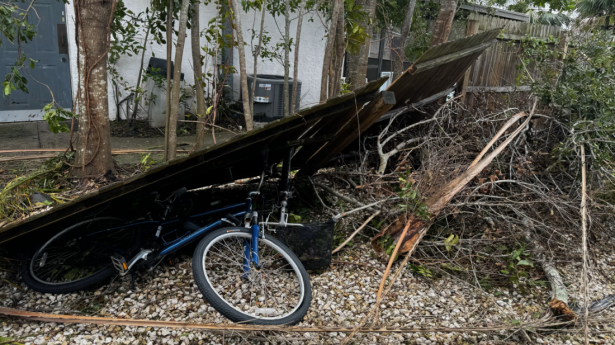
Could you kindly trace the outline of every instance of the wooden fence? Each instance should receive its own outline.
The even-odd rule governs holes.
[[[498,28],[503,28],[503,33],[492,46],[485,51],[475,62],[469,70],[466,83],[468,92],[490,91],[495,92],[528,91],[530,87],[523,85],[517,85],[517,78],[520,73],[527,73],[522,69],[516,68],[521,65],[520,54],[520,41],[529,36],[546,41],[550,36],[561,37],[562,33],[561,27],[522,22],[475,13],[471,13],[468,18],[467,35],[470,35]],[[531,63],[527,68],[532,74],[533,68]]]

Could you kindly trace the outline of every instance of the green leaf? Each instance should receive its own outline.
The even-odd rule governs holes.
[[[528,260],[521,260],[516,264],[522,266],[527,266],[534,267],[532,262]]]

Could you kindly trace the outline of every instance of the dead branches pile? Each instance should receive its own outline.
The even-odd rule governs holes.
[[[363,137],[361,164],[350,172],[338,171],[331,180],[345,180],[350,199],[365,200],[396,196],[402,198],[393,209],[385,209],[376,219],[385,228],[372,238],[372,248],[390,261],[383,283],[392,264],[399,254],[414,255],[418,264],[409,266],[418,273],[453,274],[486,290],[504,286],[519,289],[522,293],[539,292],[549,283],[552,291],[550,305],[556,313],[574,318],[575,314],[570,308],[565,286],[556,268],[556,262],[566,260],[581,260],[581,197],[580,178],[568,164],[551,153],[569,132],[565,125],[550,116],[536,103],[529,109],[506,108],[492,113],[479,108],[469,111],[452,100],[437,109],[423,113],[418,111],[404,116],[393,117],[370,135]],[[605,227],[612,205],[595,199],[589,191],[588,201],[589,241],[613,237],[614,229]],[[591,222],[598,217],[602,222]]]

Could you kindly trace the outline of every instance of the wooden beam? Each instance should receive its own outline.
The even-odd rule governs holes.
[[[395,93],[388,91],[383,91],[378,96],[357,113],[356,118],[354,117],[336,134],[335,138],[330,141],[307,161],[303,169],[300,170],[299,175],[305,176],[314,174],[320,168],[324,166],[336,155],[344,148],[358,137],[364,131],[368,128],[396,104]]]

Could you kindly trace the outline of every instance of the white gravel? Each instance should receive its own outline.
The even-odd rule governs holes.
[[[97,290],[63,295],[39,294],[28,289],[14,273],[1,271],[0,276],[0,305],[29,311],[124,318],[185,321],[200,323],[225,323],[229,322],[205,302],[193,280],[190,257],[182,257],[173,267],[163,266],[156,268],[154,272],[140,272],[135,290],[130,289],[130,277],[119,278]],[[535,295],[520,295],[517,291],[499,290],[487,293],[451,276],[428,280],[406,269],[381,307],[380,326],[393,327],[449,327],[453,328],[497,326],[531,321],[537,316],[547,314],[548,288],[543,288]],[[15,338],[24,344],[223,344],[256,343],[308,344],[339,343],[346,335],[342,333],[327,333],[282,334],[278,333],[238,334],[172,329],[43,323],[0,317],[0,342]],[[312,274],[313,298],[312,305],[304,320],[297,326],[354,326],[363,319],[375,302],[376,294],[385,265],[370,256],[371,248],[365,243],[344,251],[333,259],[370,265],[337,264],[320,274]],[[362,334],[355,336],[354,343],[419,344],[514,344],[527,342],[527,338],[520,331],[514,334],[500,333],[456,332],[458,333]],[[590,287],[593,301],[615,292],[615,255],[612,250],[598,250],[595,264],[592,268]],[[534,343],[553,344],[582,344],[582,335],[576,329],[567,332],[539,333],[526,332]],[[576,263],[558,265],[566,282],[570,282],[569,293],[572,299],[580,299],[580,265]],[[592,330],[592,343],[615,344],[615,328],[612,324]],[[604,318],[615,318],[615,306],[599,315]]]

